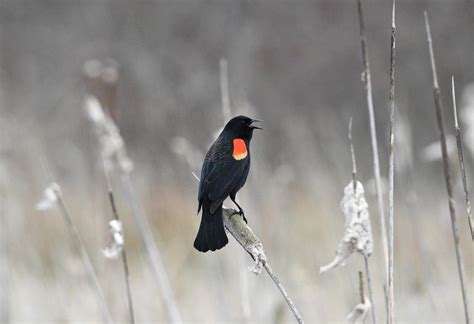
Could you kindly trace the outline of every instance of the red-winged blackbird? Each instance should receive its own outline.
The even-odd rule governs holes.
[[[225,246],[228,242],[223,223],[222,206],[224,200],[229,196],[239,209],[239,213],[246,221],[243,210],[235,200],[237,192],[242,188],[246,181],[250,167],[250,143],[254,129],[262,129],[252,123],[260,121],[244,116],[238,116],[231,119],[227,124],[217,139],[210,148],[206,155],[202,167],[198,198],[198,214],[202,207],[202,217],[198,233],[194,242],[194,247],[199,251],[204,252],[217,250]]]

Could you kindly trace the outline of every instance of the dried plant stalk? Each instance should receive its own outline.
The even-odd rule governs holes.
[[[364,69],[362,79],[365,87],[368,107],[372,149],[373,155],[373,162],[375,183],[380,221],[382,245],[382,249],[384,260],[384,272],[386,276],[388,273],[388,246],[387,235],[384,212],[384,207],[381,186],[380,166],[379,159],[378,146],[374,112],[372,90],[370,67],[368,56],[368,52],[364,30],[364,21],[361,0],[357,0],[357,4],[359,21],[361,46],[361,50]]]
[[[366,274],[368,288],[369,294],[369,300],[371,305],[371,309],[372,323],[376,324],[376,317],[375,313],[373,293],[371,276],[368,258],[368,256],[364,255],[365,270]],[[355,192],[357,188],[357,167],[354,147],[352,139],[352,118],[351,116],[349,123],[348,135],[350,147],[352,164],[352,170],[353,186]]]
[[[364,287],[363,274],[360,270],[358,273],[359,277],[359,294],[361,303],[364,304],[365,302],[365,296]]]
[[[438,82],[436,67],[433,48],[430,26],[427,14],[425,10],[424,14],[427,37],[433,80],[433,89],[435,108],[438,127],[440,135],[440,139],[446,188],[447,192],[452,228],[455,250],[463,300],[466,323],[471,323],[471,319],[469,307],[470,307],[465,270],[464,265],[464,261],[460,245],[459,231],[455,209],[450,170],[446,139],[443,113],[443,109]]]
[[[252,258],[255,262],[252,272],[256,274],[260,274],[263,267],[264,268],[275,284],[280,291],[283,297],[293,313],[298,323],[304,323],[304,322],[296,307],[290,298],[286,290],[268,263],[262,244],[252,230],[236,210],[224,207],[223,205],[223,219],[225,228],[229,231],[236,240]],[[192,174],[199,183],[200,179],[193,171]]]
[[[359,275],[359,287],[360,303],[356,305],[352,311],[347,315],[346,320],[352,323],[366,322],[365,321],[365,317],[366,319],[367,314],[371,307],[370,301],[367,300],[365,296],[365,291],[364,287],[363,274],[360,270],[358,273]]]
[[[104,322],[109,323],[114,323],[109,309],[106,303],[104,296],[85,246],[76,227],[73,222],[68,209],[62,195],[61,189],[54,180],[51,172],[44,159],[42,160],[42,164],[47,171],[51,184],[49,188],[51,188],[51,194],[54,195],[55,200],[63,218],[67,229],[72,238],[74,244],[80,255],[89,280],[96,294],[99,304],[99,308],[101,312]]]
[[[390,115],[389,163],[389,203],[388,226],[388,296],[387,315],[388,323],[391,324],[395,322],[394,297],[394,286],[393,282],[394,278],[394,184],[395,162],[395,144],[394,140],[395,134],[395,59],[396,37],[395,10],[395,0],[393,0],[392,7],[391,41],[390,62],[390,93],[389,97]]]
[[[369,264],[368,257],[364,256],[365,269],[367,281],[369,296],[371,307],[372,323],[375,324],[377,323],[373,301],[374,301],[373,294],[373,289],[370,268]]]
[[[152,272],[157,280],[160,287],[168,314],[169,320],[174,323],[180,323],[182,322],[167,273],[156,241],[154,239],[150,224],[137,199],[130,178],[130,173],[133,169],[133,163],[127,153],[124,141],[116,124],[104,111],[99,101],[93,97],[88,97],[85,103],[86,110],[89,117],[94,124],[99,142],[101,153],[105,161],[107,166],[114,170],[119,174],[124,195],[132,214],[134,222],[138,230],[145,249],[145,254],[150,264]]]
[[[277,286],[286,302],[293,313],[298,323],[304,323],[304,322],[295,305],[290,298],[286,290],[268,263],[262,244],[260,241],[236,210],[225,208],[223,215],[225,227],[252,258],[255,262],[255,266],[253,270],[254,273],[259,274],[263,268],[264,268],[275,284]]]
[[[467,179],[465,169],[463,150],[463,144],[461,132],[460,127],[458,121],[456,101],[454,77],[452,77],[452,96],[454,116],[455,123],[456,137],[457,146],[459,163],[465,197],[466,209],[471,236],[471,239],[474,240],[474,233],[473,222],[474,224],[472,213],[471,205],[467,183]]]
[[[122,263],[124,271],[124,277],[126,288],[127,298],[129,313],[130,323],[135,324],[135,319],[133,303],[131,292],[129,270],[128,262],[126,253],[125,248],[122,248],[121,253]],[[109,168],[105,164],[105,159],[103,159],[104,165],[104,169],[108,194],[109,200],[111,207],[114,219],[120,222],[120,218],[116,208],[115,199],[112,189],[110,181],[108,172]]]

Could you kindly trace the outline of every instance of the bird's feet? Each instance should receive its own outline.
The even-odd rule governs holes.
[[[246,224],[248,223],[247,219],[246,218],[243,210],[241,209],[238,210],[240,211],[235,211],[234,215],[237,214],[241,216]]]
[[[242,215],[242,217],[246,224],[248,224],[248,222],[246,218],[243,210],[241,208],[238,213],[241,217]]]

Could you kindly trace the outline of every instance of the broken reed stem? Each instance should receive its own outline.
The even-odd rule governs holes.
[[[390,60],[390,93],[389,97],[390,115],[389,163],[389,204],[388,227],[388,279],[388,296],[387,319],[389,324],[393,324],[395,321],[394,298],[394,286],[393,282],[394,278],[394,183],[395,161],[395,142],[394,144],[395,130],[395,59],[396,37],[395,8],[395,0],[393,0],[392,7],[391,43]]]
[[[374,302],[372,284],[371,274],[369,264],[368,257],[364,256],[365,269],[369,296],[369,300],[371,304],[371,308],[372,322],[374,324],[376,324],[376,318],[375,313]]]
[[[74,244],[80,255],[85,269],[90,282],[93,287],[99,302],[99,306],[104,322],[109,323],[113,323],[113,318],[107,305],[101,288],[86,249],[78,231],[73,222],[65,202],[62,196],[61,190],[58,190],[54,193],[56,194],[59,208],[65,222],[67,228],[73,240]],[[45,159],[40,160],[47,173],[51,183],[55,183],[52,173],[47,164]]]
[[[132,213],[134,221],[144,245],[145,250],[152,272],[157,279],[162,293],[170,322],[175,323],[182,323],[181,317],[176,303],[170,283],[157,243],[154,239],[151,227],[144,213],[139,204],[134,192],[129,175],[122,171],[120,178],[124,194]]]
[[[468,220],[471,235],[471,239],[474,240],[474,228],[473,222],[474,224],[472,213],[471,205],[467,183],[467,179],[465,169],[463,150],[462,137],[457,115],[457,109],[455,91],[454,75],[452,78],[452,94],[453,108],[455,124],[456,138],[458,154],[459,163],[461,174],[463,187],[465,195],[465,201]]]
[[[383,200],[381,188],[381,182],[378,147],[373,102],[371,77],[369,60],[368,57],[368,52],[364,30],[364,23],[361,0],[357,0],[361,46],[361,50],[364,70],[362,78],[366,91],[367,103],[368,107],[372,149],[373,157],[373,163],[375,183],[377,198],[380,220],[382,249],[384,260],[384,273],[386,277],[388,273],[388,249],[387,234],[385,222]],[[385,283],[387,285],[388,279],[386,279]]]
[[[470,303],[468,294],[466,277],[464,265],[464,261],[460,245],[459,231],[455,209],[451,178],[447,148],[444,122],[443,113],[443,109],[437,75],[430,26],[426,10],[424,13],[427,37],[433,80],[433,93],[438,127],[440,135],[441,148],[442,154],[446,188],[448,197],[449,208],[451,220],[453,236],[457,262],[463,300],[466,323],[471,323],[471,317],[469,308],[471,304]]]
[[[351,154],[352,164],[352,173],[354,188],[354,192],[356,192],[357,180],[357,167],[356,163],[355,152],[352,139],[352,116],[349,121],[348,134],[349,141]],[[372,288],[372,283],[369,268],[368,257],[364,255],[364,259],[366,272],[368,289],[369,293],[369,300],[371,304],[371,308],[372,320],[373,324],[376,324],[375,310],[374,305],[373,293]]]
[[[267,258],[264,252],[263,245],[243,219],[238,213],[238,212],[232,209],[224,209],[223,217],[225,227],[252,258],[255,262],[255,268],[254,272],[258,274],[262,267],[264,268],[275,284],[280,291],[287,304],[295,317],[298,323],[304,323],[304,322],[295,305],[290,298],[286,290],[268,263]]]
[[[126,286],[127,299],[130,319],[130,323],[135,324],[135,319],[133,303],[131,292],[129,270],[126,252],[125,250],[125,246],[123,246],[121,252],[122,261],[124,272],[124,278]],[[106,162],[103,156],[102,157],[103,163],[109,200],[111,207],[114,219],[120,222],[120,218],[116,207],[115,200],[110,181],[108,172],[109,168],[106,166]]]

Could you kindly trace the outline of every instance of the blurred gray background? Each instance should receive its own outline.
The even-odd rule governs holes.
[[[190,172],[199,173],[203,156],[225,121],[221,107],[219,60],[227,59],[232,115],[243,114],[264,120],[264,131],[255,134],[252,149],[253,166],[246,186],[239,195],[250,225],[264,243],[269,260],[308,323],[342,321],[358,300],[358,270],[364,269],[360,255],[353,255],[346,266],[320,276],[318,268],[331,260],[343,231],[344,218],[338,207],[345,186],[351,180],[351,165],[347,134],[348,118],[353,117],[353,134],[360,179],[366,188],[376,243],[371,262],[374,274],[375,305],[379,321],[384,315],[379,227],[373,184],[372,160],[365,93],[361,79],[362,68],[356,2],[351,0],[233,1],[0,0],[0,187],[3,248],[3,320],[13,322],[100,321],[95,298],[58,212],[36,212],[35,206],[49,180],[39,161],[46,156],[90,254],[116,321],[128,319],[120,262],[103,259],[101,248],[108,244],[107,222],[111,217],[96,137],[82,107],[85,96],[92,91],[84,76],[84,63],[93,60],[117,62],[119,75],[113,112],[135,166],[132,178],[139,197],[159,243],[181,315],[187,322],[287,322],[293,319],[269,278],[244,272],[252,261],[234,241],[219,253],[200,254],[191,247],[200,220],[196,215],[197,184]],[[448,133],[454,134],[450,89],[451,74],[456,77],[458,104],[466,145],[467,172],[472,189],[474,126],[474,67],[474,2],[467,0],[397,0],[397,60],[396,65],[397,147],[395,245],[395,296],[398,322],[463,322],[463,313],[441,163],[424,148],[438,139],[423,11],[429,12]],[[363,1],[371,67],[382,174],[386,177],[388,169],[388,108],[391,1]],[[131,260],[131,283],[138,321],[167,321],[157,283],[149,271],[134,224],[129,220],[129,211],[118,193],[119,210],[124,220],[127,250]],[[473,259],[455,150],[451,150],[455,189],[468,280],[473,281]],[[247,299],[249,311],[241,311]]]

